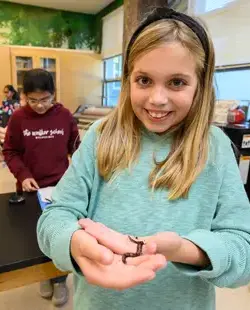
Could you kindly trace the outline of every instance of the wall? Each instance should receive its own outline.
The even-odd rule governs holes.
[[[46,47],[58,47],[74,49],[84,49],[88,48],[95,51],[100,52],[102,40],[102,18],[123,4],[123,0],[115,0],[108,6],[95,15],[69,12],[19,4],[0,1],[0,44],[22,45],[26,45]]]
[[[60,63],[60,75],[61,77],[60,82],[61,96],[61,100],[65,106],[69,108],[73,113],[80,104],[101,105],[102,87],[102,65],[101,56],[96,54],[92,54],[81,52],[68,53],[67,51],[59,51]]]
[[[250,63],[250,45],[249,41],[250,25],[249,17],[250,13],[250,0],[239,0],[230,4],[225,8],[216,10],[200,16],[201,19],[206,23],[213,40],[215,46],[216,60],[216,66],[239,64],[246,63]]]
[[[103,39],[102,40],[103,28],[103,18],[117,9],[123,5],[123,0],[114,0],[112,3],[98,13],[95,17],[95,23],[93,29],[93,30],[95,34],[95,38],[96,46],[100,48],[96,50],[96,51],[100,53],[101,52]]]
[[[41,57],[56,58],[59,64],[57,74],[59,74],[59,85],[58,89],[61,102],[74,113],[75,109],[81,104],[101,105],[102,87],[102,62],[101,55],[90,51],[71,50],[31,47],[9,46],[0,47],[1,70],[0,81],[0,96],[3,96],[2,90],[5,85],[12,82],[11,74],[15,74],[15,72],[11,73],[13,69],[10,60],[12,55],[31,56],[35,57],[37,56]]]
[[[108,14],[102,18],[103,23],[102,30],[102,58],[108,58],[122,53],[123,49],[123,32],[124,12],[124,8],[122,5],[123,1],[116,1],[118,8],[112,11]],[[187,12],[188,8],[188,0],[169,0],[169,6],[174,9],[181,12]]]
[[[122,53],[123,49],[123,19],[124,11],[123,6],[114,11],[103,18],[102,49],[102,57],[105,58],[111,57]]]
[[[185,13],[189,10],[188,9],[189,0],[168,0],[168,3],[169,7],[177,11]]]
[[[0,102],[2,102],[4,96],[3,95],[3,89],[6,84],[11,84],[11,64],[10,51],[10,47],[6,46],[0,46],[0,53],[1,65],[0,84]]]
[[[95,38],[95,34],[93,31],[93,25],[96,19],[95,15],[76,13],[24,5],[0,1],[0,37],[2,43],[13,45],[25,45],[45,47],[62,47],[72,49],[83,49],[81,48],[97,49]]]
[[[102,40],[102,25],[103,17],[120,7],[123,3],[123,0],[116,0],[96,15],[81,14],[16,4],[0,1],[0,44],[4,46],[0,47],[1,70],[0,81],[0,100],[3,100],[2,88],[9,83],[13,83],[11,76],[11,53],[20,51],[20,45],[27,45],[22,48],[30,49],[28,46],[35,46],[31,53],[34,55],[48,55],[55,52],[60,61],[60,99],[72,112],[81,104],[101,105],[102,91],[102,81],[103,69],[101,55],[89,53],[85,50],[92,49],[96,51],[100,51]],[[40,49],[37,47],[50,47],[51,49]],[[72,51],[70,53],[62,48],[68,48]],[[123,18],[123,11],[120,13],[119,18]],[[118,39],[122,41],[122,31]],[[121,26],[123,22],[119,20]],[[73,49],[79,50],[74,52]],[[79,49],[83,49],[80,53]]]

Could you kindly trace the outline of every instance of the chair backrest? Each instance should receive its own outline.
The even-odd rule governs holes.
[[[81,105],[81,109],[77,109],[76,111],[81,111],[73,114],[73,115],[77,122],[80,133],[81,136],[81,131],[85,132],[93,122],[109,114],[112,110],[112,108],[105,107],[101,106],[100,107],[96,106],[88,106],[82,107]]]

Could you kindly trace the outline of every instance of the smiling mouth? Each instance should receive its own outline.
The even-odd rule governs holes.
[[[173,112],[172,111],[162,112],[156,112],[150,111],[146,109],[145,110],[150,117],[151,119],[158,120],[163,120],[169,115]]]

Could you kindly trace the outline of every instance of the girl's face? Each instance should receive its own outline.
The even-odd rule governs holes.
[[[11,100],[13,96],[13,92],[8,89],[9,88],[4,88],[4,95],[6,99],[7,100]]]
[[[43,92],[36,92],[28,93],[26,97],[26,102],[28,103],[32,110],[39,114],[45,114],[53,105],[53,103],[54,95],[46,91],[41,91]]]
[[[160,134],[165,132],[182,121],[187,115],[192,105],[197,86],[196,64],[195,60],[188,50],[178,43],[172,43],[170,44],[165,44],[147,53],[136,60],[134,66],[130,79],[130,94],[132,107],[134,112],[137,117],[149,131]]]

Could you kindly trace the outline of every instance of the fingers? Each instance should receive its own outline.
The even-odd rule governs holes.
[[[139,265],[138,266],[139,268],[148,269],[155,271],[157,271],[161,269],[166,267],[167,263],[166,259],[163,255],[159,254],[155,254],[157,255],[153,255],[147,260],[146,260]]]
[[[126,252],[136,252],[137,245],[128,240],[128,236],[122,234],[109,228],[102,224],[97,222],[95,222],[89,219],[83,219],[79,221],[79,225],[89,234],[95,238],[99,243],[113,251],[113,252],[118,254],[122,254]]]
[[[144,283],[150,281],[154,279],[156,275],[155,272],[150,269],[146,269],[138,267],[136,269],[126,277],[125,276],[123,283],[116,289],[127,289]]]
[[[95,222],[90,219],[79,219],[79,225],[88,233],[98,240],[99,243],[107,247],[114,252],[118,254],[123,254],[129,252],[135,253],[137,249],[137,245],[129,240],[128,236],[115,231],[107,227],[101,223]],[[157,250],[157,244],[153,240],[147,239],[146,243],[142,248],[142,254],[155,254]]]
[[[34,179],[26,179],[25,181],[24,179],[23,185],[22,187],[24,191],[29,192],[37,191],[39,188],[38,184],[37,183]]]
[[[30,192],[32,188],[31,187],[28,183],[25,183],[23,186],[23,191]]]
[[[161,270],[159,269],[165,268],[166,264],[167,264],[166,260],[164,256],[160,254],[155,254],[157,255],[145,255],[133,258],[127,258],[126,262],[127,264],[128,265],[139,266],[140,268],[151,269],[154,271]]]
[[[94,223],[91,219],[87,218],[82,218],[84,219],[80,219],[78,223],[79,223],[79,224],[84,230],[86,228],[93,223]]]
[[[157,246],[156,242],[152,241],[148,241],[147,244],[146,242],[142,249],[142,253],[145,254],[155,254],[157,250]]]
[[[27,192],[32,192],[38,190],[29,184],[26,184],[23,186],[23,190]]]
[[[131,266],[127,266],[122,263],[119,265],[103,266],[92,261],[87,258],[82,258],[79,265],[88,283],[106,288],[121,290],[127,289],[148,281],[152,280],[155,276],[155,272],[149,269],[145,269]]]
[[[86,246],[84,246],[83,254],[90,259],[101,264],[108,265],[113,261],[113,254],[110,250],[103,246],[97,243],[96,243],[94,248],[93,246],[89,247],[87,243]]]
[[[143,255],[141,256],[140,256],[132,258],[128,257],[126,260],[126,264],[129,265],[133,266],[137,266],[143,263],[144,262],[148,261],[152,258],[151,257],[150,255]]]
[[[30,182],[32,189],[38,190],[39,188],[38,184],[37,183],[33,178]]]
[[[101,245],[97,243],[96,239],[91,236],[84,231],[82,230],[78,230],[72,235],[71,244],[71,250],[72,254],[76,260],[80,257],[83,256],[89,258],[89,259],[102,264],[107,265],[105,264],[110,264],[113,260],[114,256],[112,252],[108,249]]]
[[[100,223],[96,223],[89,219],[84,220],[80,220],[79,223],[85,230],[88,233],[98,240],[99,243],[107,247],[111,250],[117,254],[123,254],[129,252],[135,253],[137,250],[137,245],[129,240],[128,236],[112,230]],[[157,250],[157,246],[156,242],[152,241],[148,241],[142,248],[142,254],[155,254]]]
[[[166,260],[164,256],[162,255],[154,255],[150,257],[147,257],[148,259],[143,258],[143,256],[138,258],[137,262],[138,264],[130,275],[130,278],[127,278],[125,282],[123,283],[124,287],[121,289],[128,288],[150,281],[154,279],[156,275],[155,273],[166,266]],[[127,263],[132,263],[130,262],[134,259],[128,259]]]

